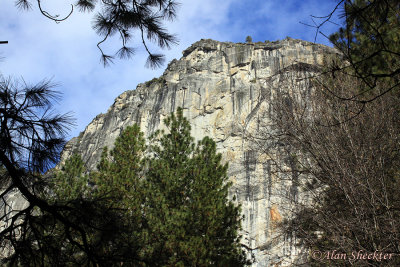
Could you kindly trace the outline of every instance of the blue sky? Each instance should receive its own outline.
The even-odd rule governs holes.
[[[28,83],[36,83],[44,79],[49,79],[58,84],[57,89],[63,93],[63,99],[56,108],[60,113],[73,111],[77,126],[71,130],[70,137],[77,136],[97,114],[106,112],[117,96],[127,90],[135,89],[138,84],[159,76],[163,73],[165,66],[156,70],[144,68],[147,56],[139,41],[132,40],[131,46],[138,48],[135,57],[130,60],[116,60],[114,64],[106,68],[100,63],[100,54],[95,46],[100,39],[91,28],[93,14],[74,12],[68,20],[58,24],[43,17],[35,6],[36,1],[32,1],[34,9],[30,11],[20,11],[14,5],[14,1],[0,0],[1,15],[0,20],[0,41],[7,40],[9,44],[0,46],[0,56],[4,58],[0,63],[0,74],[7,77],[23,78]],[[283,39],[287,36],[314,42],[315,30],[298,22],[312,24],[310,15],[320,16],[327,15],[335,7],[337,0],[305,0],[301,1],[289,0],[226,0],[222,1],[208,0],[181,0],[177,20],[165,24],[170,32],[176,34],[179,40],[179,45],[173,46],[170,50],[162,51],[156,47],[152,50],[162,52],[166,55],[166,62],[181,57],[182,51],[198,40],[209,38],[220,41],[243,42],[248,35],[252,36],[254,42],[259,41]],[[43,0],[42,5],[49,13],[63,15],[67,14],[72,1],[62,0],[57,1]],[[116,38],[107,42],[106,49],[114,53],[119,47],[120,40]],[[328,23],[322,30],[327,36],[339,27]],[[324,36],[318,35],[316,42],[330,45]]]

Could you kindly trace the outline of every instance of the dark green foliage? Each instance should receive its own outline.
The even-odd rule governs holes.
[[[61,199],[67,201],[73,200],[78,198],[82,198],[88,193],[89,189],[87,184],[88,182],[88,177],[84,175],[85,170],[83,162],[80,155],[74,154],[70,158],[66,160],[60,171],[56,171],[54,180],[52,184],[52,191],[55,195],[55,199]]]
[[[12,265],[18,263],[27,266],[43,266],[46,258],[56,258],[59,254],[54,254],[49,257],[47,253],[56,245],[53,241],[58,239],[61,234],[67,242],[74,243],[73,247],[77,247],[91,255],[85,231],[89,224],[84,220],[80,223],[74,218],[86,218],[80,214],[83,209],[77,209],[81,202],[77,201],[68,205],[61,203],[52,204],[42,198],[44,188],[46,183],[39,173],[45,171],[53,164],[59,160],[59,153],[65,144],[64,135],[67,129],[72,123],[69,114],[60,115],[52,111],[52,103],[59,98],[59,93],[53,90],[50,82],[44,81],[35,85],[28,85],[23,81],[3,80],[0,83],[0,165],[5,168],[1,172],[1,183],[2,187],[1,200],[2,209],[1,213],[0,246],[11,253],[10,257],[1,262],[8,262]],[[13,200],[17,197],[21,203],[24,198],[27,202],[16,209]],[[51,234],[55,228],[62,229],[60,235],[52,236]],[[10,198],[10,194],[15,196]]]
[[[49,190],[42,192],[41,197],[47,200],[50,205],[57,211],[57,215],[47,211],[33,208],[28,210],[22,221],[17,222],[24,234],[23,238],[13,238],[8,242],[14,249],[14,253],[3,259],[1,263],[13,266],[113,266],[117,266],[121,263],[137,265],[141,263],[136,253],[138,245],[126,234],[131,232],[131,225],[127,223],[126,218],[120,208],[110,204],[110,196],[98,196],[92,193],[87,184],[88,177],[83,174],[84,170],[83,163],[79,155],[74,155],[65,162],[61,171],[55,171],[55,176],[50,185]]]
[[[364,82],[358,93],[363,93],[356,97],[355,100],[366,101],[371,101],[377,97],[392,90],[398,90],[399,86],[400,63],[400,22],[398,18],[400,9],[399,4],[397,0],[387,0],[383,1],[379,0],[370,1],[362,0],[345,0],[344,4],[342,16],[344,20],[344,26],[336,33],[330,36],[331,42],[342,52],[350,67],[345,68],[352,76],[356,76]],[[334,72],[339,68],[333,68]],[[382,83],[386,84],[382,89]]]
[[[145,82],[146,87],[148,87],[152,85],[154,83],[156,83],[160,85],[164,84],[166,82],[164,78],[162,77],[158,77],[160,78],[153,78],[152,80]]]
[[[245,41],[247,42],[245,43],[252,43],[253,41],[251,36],[247,36]]]
[[[93,181],[96,185],[95,195],[105,196],[109,195],[117,197],[122,201],[126,201],[129,199],[124,197],[138,192],[140,180],[139,180],[143,167],[143,153],[145,149],[145,141],[141,132],[138,126],[134,125],[125,129],[116,140],[114,149],[111,152],[109,158],[107,149],[104,149],[98,168],[99,172],[92,174],[93,178]],[[130,203],[126,203],[121,207],[128,207]]]
[[[16,237],[12,240],[12,244],[16,249],[14,253],[7,258],[2,259],[1,263],[10,266],[118,266],[118,263],[122,261],[128,263],[138,262],[135,253],[135,244],[127,242],[124,238],[127,229],[124,224],[120,214],[115,209],[111,209],[106,203],[100,199],[92,200],[77,200],[69,201],[67,205],[62,204],[62,210],[58,213],[63,217],[68,218],[68,224],[64,224],[52,214],[45,212],[38,214],[38,211],[34,211],[24,218],[24,220],[21,224],[24,234],[23,238]],[[54,206],[64,202],[64,199],[59,202],[55,202]]]
[[[216,153],[216,144],[207,136],[196,144],[191,136],[189,123],[183,116],[182,109],[178,109],[177,115],[172,114],[164,121],[168,132],[158,131],[150,139],[150,147],[146,148],[144,136],[137,125],[126,128],[116,140],[114,147],[109,154],[108,149],[104,150],[97,171],[89,175],[94,187],[90,194],[91,198],[99,200],[105,210],[110,221],[105,227],[111,225],[117,228],[118,235],[107,233],[104,238],[103,231],[90,231],[90,241],[97,249],[96,259],[106,260],[114,257],[125,264],[134,263],[145,266],[242,266],[247,263],[240,244],[239,230],[241,221],[240,208],[227,198],[229,185],[227,174],[227,165],[221,164],[221,155]],[[63,185],[67,182],[58,178],[80,177],[83,168],[78,156],[74,156],[65,165],[62,175],[57,176],[59,185]],[[66,187],[66,190],[75,189],[75,193],[68,194],[82,196],[78,178],[77,185]],[[102,217],[93,217],[93,222],[101,224],[104,218],[101,213]],[[110,266],[117,265],[115,260],[114,262]],[[106,246],[105,239],[110,245]],[[75,171],[69,169],[74,167]]]
[[[117,210],[123,222],[124,232],[118,239],[119,242],[128,248],[127,255],[132,254],[137,255],[137,258],[144,262],[148,261],[152,262],[152,259],[145,257],[144,249],[146,250],[145,244],[147,243],[147,231],[146,233],[147,222],[145,215],[146,211],[144,205],[146,196],[148,192],[142,179],[144,164],[143,154],[146,148],[144,138],[138,126],[134,125],[126,128],[116,140],[113,150],[109,153],[106,147],[103,151],[101,160],[98,166],[98,171],[90,174],[92,182],[95,184],[93,192],[93,197],[106,198],[107,205]]]
[[[190,134],[190,126],[187,120],[182,116],[182,110],[178,109],[177,116],[173,114],[164,121],[168,129],[168,133],[158,132],[151,141],[155,143],[151,148],[151,157],[148,164],[147,183],[150,188],[151,195],[147,204],[154,207],[153,216],[148,219],[152,229],[150,233],[153,239],[153,257],[159,256],[161,261],[170,266],[186,266],[190,265],[203,266],[215,265],[220,266],[239,266],[244,264],[244,259],[240,247],[238,233],[241,221],[239,208],[226,198],[230,184],[227,180],[227,165],[221,165],[221,155],[216,153],[215,142],[207,137],[195,144]]]

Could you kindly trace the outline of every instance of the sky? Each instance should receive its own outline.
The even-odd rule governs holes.
[[[57,24],[41,15],[36,5],[36,1],[32,0],[32,10],[28,11],[20,10],[14,5],[15,1],[0,0],[0,41],[8,41],[8,44],[0,44],[0,74],[7,78],[24,79],[27,84],[36,84],[43,80],[51,80],[62,94],[62,100],[54,107],[58,113],[72,112],[76,126],[71,129],[68,135],[68,139],[78,135],[92,120],[98,114],[105,113],[116,97],[125,91],[135,89],[138,84],[162,75],[168,63],[173,59],[181,59],[182,51],[200,39],[210,39],[233,42],[243,42],[249,34],[254,42],[267,40],[272,41],[289,37],[330,45],[328,40],[322,35],[316,35],[316,30],[299,22],[313,25],[310,15],[319,16],[329,15],[338,2],[334,0],[227,0],[222,1],[210,0],[180,0],[176,21],[166,23],[165,27],[178,38],[180,44],[173,46],[168,50],[162,50],[154,46],[152,51],[165,54],[167,63],[156,71],[145,67],[147,55],[139,40],[134,39],[129,45],[137,49],[135,56],[129,60],[115,60],[113,64],[105,68],[100,61],[100,53],[95,46],[101,39],[92,28],[93,13],[81,13],[76,10],[66,21]],[[42,7],[51,14],[63,16],[68,14],[73,1],[61,0],[42,0]],[[120,39],[116,37],[108,41],[105,47],[106,52],[114,53],[121,47]],[[339,26],[329,22],[320,30],[326,35],[336,31]]]

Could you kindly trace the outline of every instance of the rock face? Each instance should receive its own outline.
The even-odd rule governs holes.
[[[173,60],[161,77],[137,86],[136,90],[127,91],[117,97],[114,103],[105,114],[98,115],[78,137],[72,139],[67,145],[62,156],[63,161],[74,152],[80,153],[90,170],[95,169],[104,146],[112,147],[115,139],[126,126],[138,123],[146,136],[163,126],[163,119],[179,107],[183,107],[185,115],[191,123],[193,136],[199,140],[206,135],[214,139],[224,160],[229,163],[229,175],[233,183],[229,197],[235,196],[241,205],[244,218],[242,225],[243,229],[243,244],[256,256],[254,266],[281,266],[290,265],[299,260],[299,254],[294,245],[294,240],[287,236],[280,236],[275,223],[282,221],[287,213],[285,209],[298,199],[299,190],[290,175],[285,181],[275,176],[273,160],[259,150],[249,137],[257,133],[269,120],[270,108],[269,101],[284,88],[278,88],[281,80],[310,74],[318,66],[323,64],[325,55],[337,53],[332,48],[289,38],[279,42],[237,44],[205,40],[197,42],[183,52],[183,57],[179,60]],[[305,90],[309,90],[309,85],[299,83]],[[271,151],[270,155],[279,152]]]

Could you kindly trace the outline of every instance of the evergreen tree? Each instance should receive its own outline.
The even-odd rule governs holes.
[[[87,193],[89,189],[87,185],[88,181],[88,177],[84,175],[85,170],[83,162],[80,155],[75,154],[68,158],[62,167],[60,171],[56,171],[54,180],[53,180],[51,189],[54,194],[54,199],[61,199],[65,201],[68,201],[83,197]]]
[[[123,138],[119,138],[116,143],[116,147],[111,153],[126,145],[125,150],[120,153],[115,153],[115,158],[118,163],[112,168],[107,167],[114,166],[103,157],[101,164],[102,175],[110,174],[115,172],[116,176],[107,176],[118,179],[105,180],[98,184],[96,190],[88,186],[88,176],[84,174],[85,170],[83,161],[79,155],[74,155],[65,162],[60,171],[54,171],[48,190],[40,191],[40,198],[50,204],[58,213],[58,217],[39,209],[32,209],[28,212],[23,221],[15,221],[22,228],[23,238],[10,238],[9,241],[14,249],[14,253],[3,259],[1,263],[16,266],[118,266],[122,263],[135,266],[144,264],[137,255],[139,240],[134,230],[139,229],[138,224],[133,224],[132,219],[140,218],[131,212],[133,208],[128,209],[129,204],[139,199],[132,194],[127,194],[127,188],[131,188],[131,184],[126,184],[129,180],[122,181],[121,174],[115,166],[125,166],[118,169],[131,171],[121,162],[121,158],[130,160],[130,166],[134,166],[134,158],[128,156],[127,151],[133,147],[132,143],[118,142]],[[91,178],[100,176],[93,174]],[[129,134],[129,128],[124,134]],[[106,149],[104,155],[108,154]]]
[[[344,26],[336,33],[330,36],[331,41],[343,54],[347,66],[342,70],[363,81],[363,85],[354,97],[343,97],[362,102],[369,102],[392,90],[398,91],[399,87],[400,71],[400,23],[398,17],[400,7],[397,0],[389,0],[385,1],[377,0],[370,1],[362,0],[345,0],[344,3],[342,16],[344,20]],[[342,68],[333,65],[332,73]]]
[[[147,185],[151,194],[146,204],[152,207],[148,222],[151,227],[149,232],[153,245],[152,257],[159,257],[161,262],[169,266],[207,266],[211,265],[222,266],[239,266],[245,264],[245,259],[240,248],[238,232],[240,228],[240,208],[227,199],[229,184],[227,176],[227,164],[223,165],[221,161],[221,155],[216,153],[216,146],[214,141],[207,137],[204,138],[195,145],[194,141],[190,134],[190,124],[183,116],[182,109],[178,109],[176,117],[173,113],[164,121],[169,133],[158,132],[153,136],[150,157],[148,162]]]
[[[130,254],[137,255],[137,260],[144,262],[152,262],[153,260],[146,257],[145,249],[146,231],[147,224],[146,222],[144,205],[145,199],[148,194],[142,178],[144,165],[144,159],[143,154],[146,148],[143,134],[138,126],[134,125],[126,128],[116,140],[113,149],[109,153],[107,148],[104,148],[100,162],[98,166],[98,171],[90,174],[92,180],[95,185],[93,196],[99,198],[105,198],[108,203],[108,206],[118,210],[123,222],[124,231],[120,234],[118,243],[126,249],[125,254]],[[145,265],[153,265],[149,263]]]
[[[110,151],[104,149],[97,171],[89,175],[95,185],[91,196],[97,199],[104,198],[108,208],[118,210],[122,222],[120,234],[108,240],[109,246],[99,245],[99,257],[107,258],[115,253],[114,248],[118,248],[119,255],[134,255],[134,257],[118,257],[123,264],[138,263],[147,266],[242,266],[247,263],[240,244],[239,230],[241,221],[240,208],[227,198],[230,185],[227,175],[228,166],[221,163],[221,155],[216,153],[216,144],[207,136],[196,144],[191,136],[189,123],[183,116],[182,109],[179,109],[176,116],[172,114],[165,121],[168,132],[157,131],[149,140],[152,145],[146,150],[145,140],[138,126],[127,127],[116,140],[114,148]],[[75,158],[76,167],[78,173],[82,170],[81,164]],[[91,240],[98,240],[99,233],[95,233]]]
[[[107,148],[104,149],[98,168],[99,172],[92,174],[93,181],[96,185],[96,190],[95,195],[102,196],[110,196],[114,204],[119,208],[128,210],[131,212],[134,205],[139,207],[139,203],[131,203],[141,199],[141,184],[140,175],[142,175],[143,165],[143,154],[145,150],[145,141],[142,133],[137,125],[126,128],[116,140],[114,148],[109,154]]]

